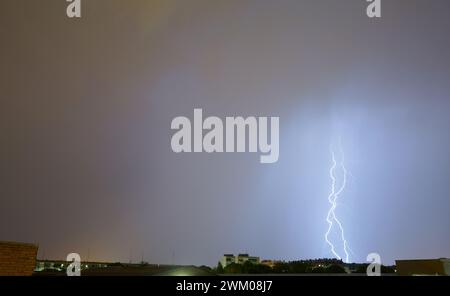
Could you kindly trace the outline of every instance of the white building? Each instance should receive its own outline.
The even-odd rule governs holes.
[[[236,256],[233,254],[225,254],[221,257],[220,261],[221,265],[225,268],[227,266],[232,263],[241,264],[243,264],[248,261],[254,264],[259,264],[260,262],[260,258],[255,256],[250,256],[247,254],[239,254]]]

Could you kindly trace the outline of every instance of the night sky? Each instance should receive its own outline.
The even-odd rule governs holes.
[[[333,256],[324,239],[330,187],[330,145],[335,145],[340,137],[350,177],[337,207],[352,253],[349,260],[363,263],[370,252],[380,253],[383,263],[391,264],[396,259],[450,257],[450,0],[410,0],[382,1],[382,18],[370,20],[366,15],[366,0],[277,0],[192,0],[188,1],[156,0],[82,0],[82,19],[66,18],[66,0],[0,0],[0,240],[39,243],[39,258],[64,259],[68,253],[79,252],[83,260],[138,262],[215,265],[222,253],[245,252],[264,258],[292,260]],[[177,116],[193,117],[193,108],[203,108],[204,116],[280,116],[280,157],[275,164],[260,164],[258,153],[173,153],[170,144],[172,119]]]

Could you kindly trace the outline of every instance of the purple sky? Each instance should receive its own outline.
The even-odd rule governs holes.
[[[192,1],[152,0],[84,0],[81,20],[67,19],[64,0],[1,0],[0,5],[0,239],[40,243],[39,258],[65,258],[68,253],[78,252],[83,260],[140,261],[142,257],[148,262],[215,265],[222,253],[245,252],[268,259],[293,259],[333,257],[324,239],[331,181],[328,172],[331,162],[329,148],[340,136],[351,176],[337,208],[352,252],[351,261],[363,262],[370,251],[379,253],[384,263],[392,264],[395,259],[450,257],[450,131],[450,0],[408,0],[382,1],[382,19],[370,19],[365,15],[366,0],[280,0]],[[203,108],[204,116],[280,116],[280,157],[276,164],[261,164],[257,153],[172,153],[170,121],[177,116],[193,117],[193,108]]]

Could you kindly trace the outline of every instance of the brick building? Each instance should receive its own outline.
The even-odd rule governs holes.
[[[10,275],[13,276],[23,276],[32,275],[36,265],[36,258],[38,250],[38,246],[33,244],[0,241],[0,276]]]
[[[403,276],[420,275],[445,275],[450,276],[450,259],[441,258],[439,259],[435,259],[413,260],[396,260],[396,265],[398,274]]]

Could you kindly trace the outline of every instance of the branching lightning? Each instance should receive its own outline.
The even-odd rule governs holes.
[[[346,168],[344,164],[344,154],[340,145],[341,160],[339,164],[343,172],[342,183],[339,189],[336,191],[336,181],[335,171],[337,164],[334,151],[330,148],[332,159],[332,166],[330,167],[329,174],[332,181],[331,186],[331,191],[328,200],[331,206],[329,210],[327,215],[326,220],[328,224],[328,228],[325,234],[325,239],[327,243],[330,247],[333,254],[336,258],[343,260],[347,263],[349,262],[348,242],[345,238],[344,229],[341,222],[336,216],[335,210],[337,206],[337,200],[339,196],[345,188],[347,180],[347,172]],[[329,239],[329,235],[334,225],[334,222],[338,226],[341,240],[343,244],[343,250],[345,255],[344,259],[339,255],[333,243]]]

